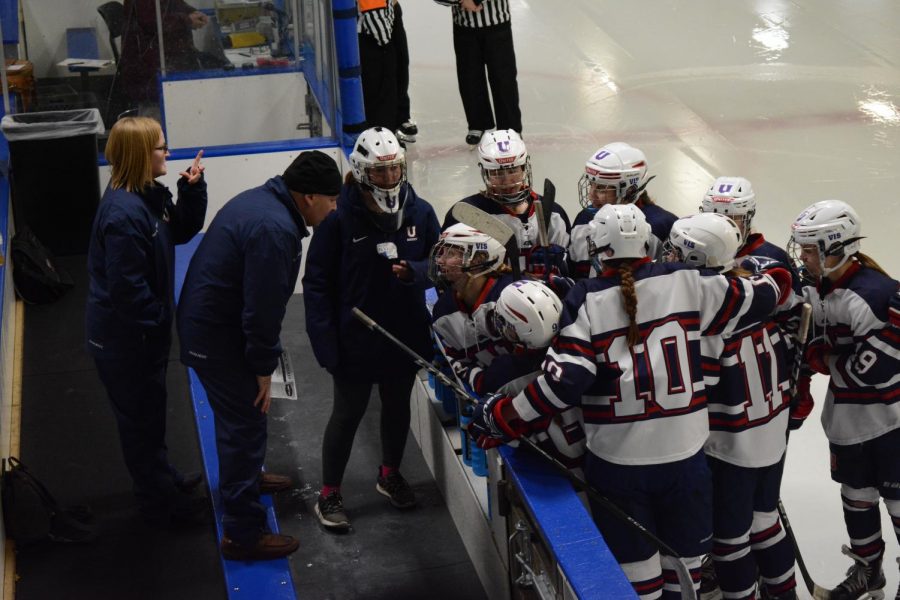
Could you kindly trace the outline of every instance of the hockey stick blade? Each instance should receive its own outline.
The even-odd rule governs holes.
[[[519,251],[518,242],[513,229],[495,217],[472,205],[462,202],[457,202],[451,209],[452,216],[458,221],[478,230],[501,243],[505,247],[507,258],[512,269],[513,275],[516,280],[521,279],[521,268],[519,262]]]
[[[496,240],[505,246],[510,239],[514,237],[514,233],[511,227],[507,225],[495,217],[472,205],[464,202],[457,202],[451,209],[452,216],[458,221],[476,229]]]
[[[666,554],[673,558],[684,600],[696,600],[696,596],[692,583],[690,572],[678,553],[583,479],[570,471],[565,465],[529,440],[523,437],[519,439],[520,443],[539,455],[552,465],[556,471],[565,477],[579,490],[584,492],[613,516],[633,527],[639,534]],[[443,384],[453,390],[461,400],[480,405],[480,401],[456,381],[452,380],[441,371],[388,331],[357,307],[353,307],[351,313],[368,328],[381,334],[409,356],[417,365],[430,373]]]
[[[549,231],[550,225],[556,202],[556,189],[554,184],[549,179],[545,178],[542,199],[544,214],[544,224],[547,231]]]
[[[813,581],[800,552],[799,546],[781,500],[780,498],[777,503],[777,510],[784,526],[785,533],[789,540],[793,548],[796,561],[801,573],[805,586],[814,599],[819,600],[827,600],[830,596],[830,591],[820,586]]]

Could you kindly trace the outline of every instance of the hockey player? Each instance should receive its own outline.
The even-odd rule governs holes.
[[[836,200],[826,200],[815,203],[803,211],[792,224],[789,252],[798,259],[802,271],[817,284],[803,288],[804,294],[812,306],[816,337],[809,343],[803,358],[811,369],[830,377],[821,419],[830,445],[832,479],[840,484],[845,523],[851,543],[841,549],[854,560],[845,580],[832,591],[830,597],[835,600],[882,597],[881,590],[886,584],[882,568],[885,546],[880,529],[879,496],[883,498],[895,527],[895,533],[900,537],[900,416],[900,345],[898,282],[887,275],[874,260],[860,252],[861,222],[855,211],[846,203]]]
[[[477,409],[469,431],[484,447],[504,443],[528,433],[548,416],[572,406],[582,406],[588,442],[584,470],[589,483],[674,548],[697,576],[701,558],[708,551],[712,532],[710,475],[702,448],[709,432],[698,336],[728,333],[769,313],[790,290],[790,273],[780,268],[752,280],[734,279],[690,269],[683,265],[652,263],[646,251],[651,227],[635,205],[606,205],[595,214],[591,241],[604,269],[599,277],[581,280],[565,298],[560,332],[544,360],[543,374],[516,397],[492,395]],[[595,521],[641,598],[680,597],[680,585],[665,559],[630,526],[595,507]],[[666,563],[665,585],[662,563]]]
[[[677,217],[654,203],[645,189],[652,177],[647,177],[647,162],[643,152],[623,142],[613,142],[598,149],[586,160],[585,171],[579,181],[579,202],[583,208],[573,223],[569,248],[569,260],[572,265],[573,276],[577,278],[586,277],[591,274],[591,263],[589,253],[589,223],[598,209],[607,204],[623,204],[634,203],[641,209],[651,227],[650,256],[654,259],[659,258],[662,244],[668,237],[671,226]]]
[[[303,282],[307,332],[317,361],[333,375],[335,404],[323,437],[323,487],[314,509],[323,527],[345,531],[351,524],[344,510],[340,487],[357,428],[366,411],[373,385],[377,385],[381,402],[382,463],[376,480],[376,491],[388,497],[393,506],[406,509],[416,504],[415,494],[399,470],[410,426],[410,396],[417,368],[407,355],[352,317],[352,309],[357,306],[421,355],[430,351],[429,318],[423,291],[428,287],[427,258],[439,235],[439,225],[432,206],[419,197],[406,179],[406,157],[393,132],[377,126],[361,133],[349,157],[353,174],[346,179],[335,211],[320,224],[310,245]]]
[[[762,233],[753,231],[752,222],[756,212],[756,197],[750,181],[742,177],[723,176],[716,179],[704,195],[700,208],[701,212],[723,214],[731,218],[740,230],[743,240],[736,256],[740,258],[748,256],[765,257],[778,262],[789,268],[794,276],[794,290],[799,293],[802,285],[794,266],[786,251],[766,240]]]
[[[453,371],[479,396],[487,389],[496,389],[506,381],[485,383],[485,369],[498,355],[511,353],[512,344],[505,341],[489,322],[493,307],[502,290],[515,280],[504,263],[505,249],[499,242],[467,225],[458,222],[445,230],[431,252],[429,263],[429,278],[446,291],[439,298],[432,311],[432,327],[446,350]]]
[[[706,336],[701,342],[704,358],[703,369],[707,387],[710,433],[704,448],[712,475],[713,491],[713,559],[719,586],[725,598],[753,598],[756,591],[757,572],[761,575],[769,598],[779,600],[796,599],[793,551],[780,523],[777,508],[785,456],[790,394],[789,352],[784,335],[772,317],[765,318],[727,336]],[[761,261],[746,261],[737,266],[735,256],[743,241],[739,227],[723,214],[701,213],[674,222],[665,250],[667,259],[733,276],[748,276]]]
[[[558,204],[554,204],[547,231],[549,248],[539,249],[539,227],[533,201],[542,199],[532,188],[532,172],[530,159],[525,144],[517,132],[510,130],[499,130],[485,133],[478,147],[480,169],[485,190],[465,198],[461,201],[475,206],[496,217],[510,226],[516,234],[520,255],[520,266],[523,271],[535,274],[542,274],[545,267],[543,252],[550,252],[550,262],[556,272],[565,269],[565,251],[569,242],[569,221],[565,212]],[[442,225],[444,230],[457,222],[449,210]]]

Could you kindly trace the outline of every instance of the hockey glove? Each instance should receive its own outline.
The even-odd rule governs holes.
[[[832,350],[829,344],[823,338],[819,337],[809,342],[804,352],[804,363],[815,372],[826,375],[830,374],[827,360]]]
[[[791,402],[789,417],[789,430],[793,431],[801,427],[811,412],[814,406],[814,400],[810,392],[810,376],[806,375],[799,378],[796,383],[796,388],[795,395]]]
[[[499,393],[489,395],[475,407],[474,414],[468,428],[468,432],[471,438],[475,440],[478,446],[485,449],[491,448],[508,443],[520,437],[525,431],[524,422],[517,418],[512,425],[503,419],[501,412],[506,405],[512,401],[511,397]]]
[[[764,275],[769,277],[775,284],[778,288],[779,292],[778,297],[778,306],[782,305],[792,297],[792,277],[790,271],[781,267],[774,267],[763,272]]]

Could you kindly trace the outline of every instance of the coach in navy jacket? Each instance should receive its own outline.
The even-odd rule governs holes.
[[[167,392],[166,376],[173,318],[174,246],[189,241],[203,226],[207,204],[207,193],[200,159],[202,151],[178,181],[178,204],[173,203],[170,191],[154,179],[166,175],[168,150],[159,122],[145,117],[121,118],[112,128],[105,152],[111,168],[111,179],[93,223],[87,262],[89,278],[85,320],[87,349],[93,356],[116,418],[124,460],[130,474],[143,517],[155,525],[170,526],[191,518],[201,506],[179,491],[199,484],[199,475],[192,476],[189,483],[168,461],[165,440]]]
[[[268,532],[265,511],[259,499],[261,486],[273,481],[270,474],[261,475],[267,441],[266,414],[269,408],[271,376],[282,350],[279,338],[284,313],[297,281],[301,260],[301,241],[307,234],[307,225],[316,227],[333,208],[342,181],[335,161],[320,151],[309,151],[296,158],[282,176],[273,177],[264,184],[237,195],[218,212],[192,258],[177,309],[182,363],[194,368],[205,389],[215,416],[221,492],[224,508],[222,552],[227,559],[255,560],[277,558],[295,551],[299,545],[293,537]],[[279,476],[286,485],[291,481]]]
[[[317,361],[333,375],[334,405],[323,439],[323,485],[315,510],[320,521],[326,528],[347,529],[350,523],[344,511],[340,487],[357,428],[366,410],[373,385],[378,386],[381,403],[382,463],[375,486],[397,508],[407,508],[415,504],[415,496],[399,471],[410,422],[410,396],[417,368],[410,358],[381,335],[366,328],[350,311],[356,306],[420,355],[429,357],[432,352],[424,293],[429,284],[427,277],[428,256],[439,235],[439,223],[431,205],[417,196],[411,185],[404,180],[405,157],[392,133],[379,127],[363,132],[349,161],[355,170],[342,189],[336,211],[325,219],[311,242],[303,281],[307,331]],[[381,206],[393,207],[395,212],[385,213]]]

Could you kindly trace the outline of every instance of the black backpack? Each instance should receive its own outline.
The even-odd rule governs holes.
[[[13,271],[13,280],[16,292],[26,303],[41,304],[53,302],[74,286],[71,276],[55,264],[53,256],[29,228],[25,227],[14,235],[11,241],[11,251]]]
[[[0,475],[0,494],[2,498],[3,518],[7,537],[14,540],[20,545],[26,545],[46,540],[69,543],[91,542],[96,536],[93,524],[93,517],[88,507],[78,506],[62,509],[44,485],[14,456],[2,460],[2,475]]]

